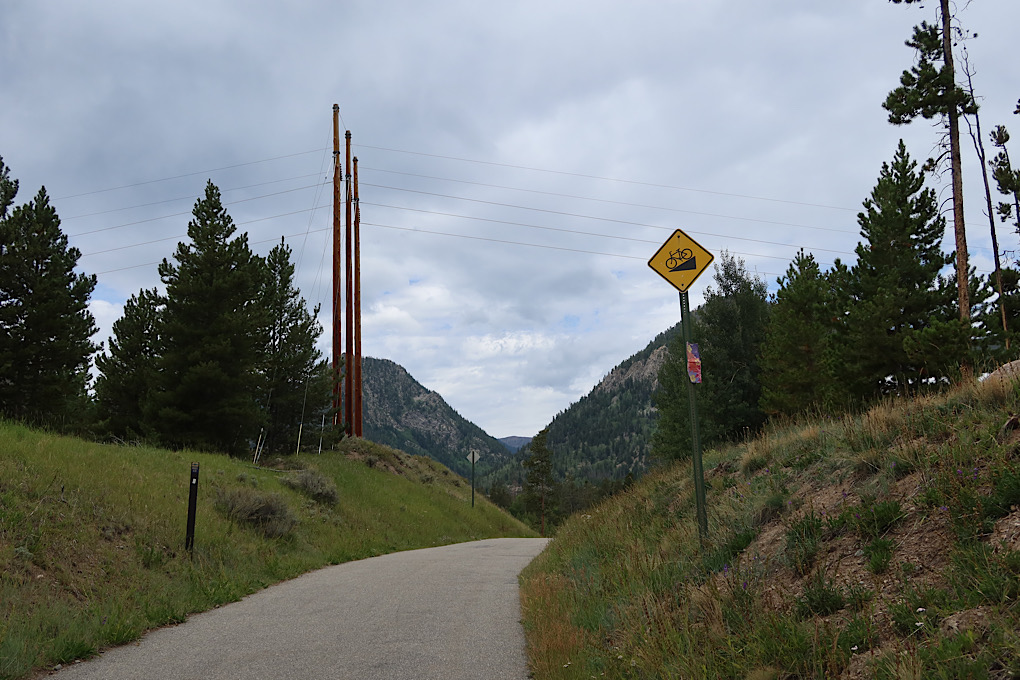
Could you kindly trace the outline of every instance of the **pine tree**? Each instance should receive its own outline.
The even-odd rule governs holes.
[[[735,438],[758,431],[766,419],[759,406],[761,395],[759,357],[769,317],[767,287],[764,281],[750,275],[742,261],[724,252],[715,266],[714,279],[717,288],[707,288],[705,303],[694,312],[692,340],[700,345],[703,379],[698,396],[699,430],[703,446]],[[686,346],[682,337],[678,337],[670,345],[668,356],[659,372],[659,386],[655,398],[659,414],[657,429],[653,436],[652,454],[659,458],[687,457],[691,452],[689,403],[687,387]]]
[[[711,377],[704,391],[704,406],[698,409],[711,414],[702,427],[703,440],[707,443],[735,439],[749,432],[756,433],[766,419],[759,407],[761,393],[759,356],[769,316],[766,282],[749,274],[742,261],[723,252],[714,276],[717,288],[706,289],[706,300],[698,316],[704,330],[700,342],[703,373]]]
[[[653,400],[658,413],[658,417],[652,436],[652,457],[661,460],[687,460],[692,454],[692,432],[690,424],[690,404],[687,392],[689,380],[686,358],[686,348],[683,336],[679,335],[671,340],[668,346],[668,354],[658,373],[658,386],[653,396]],[[695,319],[692,333],[695,343],[701,336],[700,329]],[[692,316],[696,317],[696,311]]]
[[[828,277],[821,271],[813,255],[801,250],[783,277],[777,280],[779,286],[772,308],[760,359],[762,388],[761,409],[769,415],[795,415],[822,407],[831,392],[831,374],[826,358],[832,329],[833,305],[830,293],[831,288]]]
[[[265,262],[266,274],[262,302],[267,318],[265,361],[262,371],[265,382],[263,403],[268,415],[266,448],[271,451],[293,451],[299,425],[304,419],[308,423],[310,414],[319,413],[330,398],[328,389],[323,393],[316,377],[316,368],[321,358],[315,344],[323,329],[317,319],[319,309],[317,305],[310,314],[294,283],[294,266],[291,260],[291,249],[282,242],[270,252]]]
[[[882,106],[889,111],[889,121],[896,125],[906,124],[919,116],[929,119],[937,117],[942,118],[949,137],[949,151],[953,189],[953,201],[957,280],[966,282],[969,270],[965,228],[959,119],[961,115],[976,112],[977,106],[970,94],[956,83],[952,49],[950,0],[940,0],[940,25],[930,25],[924,22],[914,28],[913,37],[905,43],[917,51],[917,63],[901,75],[901,85],[890,93]],[[959,319],[966,324],[970,318],[970,303],[967,285],[958,285]],[[922,0],[890,0],[896,4],[914,4]],[[963,373],[969,373],[969,367],[965,364]]]
[[[966,357],[967,326],[953,319],[953,279],[940,279],[940,272],[953,262],[953,256],[942,253],[940,245],[945,226],[934,191],[924,187],[924,174],[910,157],[901,139],[891,165],[884,162],[878,181],[858,218],[863,240],[856,249],[858,261],[850,270],[845,286],[845,313],[840,320],[838,362],[842,370],[839,381],[846,386],[851,400],[860,404],[887,392],[905,392],[932,378],[941,379],[952,374]]]
[[[148,434],[145,424],[144,407],[148,402],[156,379],[156,364],[160,350],[159,329],[165,301],[155,289],[147,290],[143,289],[125,303],[123,314],[113,325],[113,332],[107,352],[98,356],[96,361],[100,374],[95,385],[100,430],[124,439],[137,438]]]
[[[247,452],[257,437],[263,419],[255,397],[259,385],[258,374],[264,347],[264,314],[257,302],[263,283],[263,267],[249,249],[246,233],[234,238],[235,225],[223,207],[218,188],[209,181],[203,198],[196,202],[188,229],[191,244],[179,243],[172,263],[164,259],[158,269],[166,288],[166,305],[161,332],[161,355],[157,363],[158,371],[157,386],[146,410],[146,419],[166,444],[227,452],[235,456]]]
[[[67,237],[60,228],[60,221],[43,187],[32,201],[9,212],[17,191],[17,182],[10,179],[9,171],[0,158],[0,413],[35,423],[50,425],[80,424],[87,401],[86,390],[90,360],[96,349],[90,338],[96,331],[94,319],[88,309],[89,298],[96,285],[96,277],[74,272],[81,252],[68,245]]]
[[[990,162],[998,190],[1002,194],[1008,197],[1009,201],[999,203],[995,209],[1005,224],[1011,221],[1017,233],[1020,234],[1020,169],[1013,170],[1006,145],[1010,138],[1009,134],[1006,128],[1000,125],[995,127],[991,133],[992,142],[1000,150]],[[1020,113],[1020,102],[1018,102],[1016,113]]]
[[[547,510],[547,501],[554,489],[554,480],[552,472],[552,453],[547,444],[548,428],[545,428],[534,437],[529,445],[530,456],[522,462],[527,472],[524,490],[526,495],[538,501],[541,520],[541,535],[545,536],[545,529]]]
[[[0,220],[6,219],[10,207],[13,203],[18,191],[19,182],[10,178],[10,170],[4,163],[2,157],[0,157]]]

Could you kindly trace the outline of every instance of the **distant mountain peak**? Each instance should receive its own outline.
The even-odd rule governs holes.
[[[363,382],[364,433],[366,439],[395,448],[410,454],[428,456],[464,477],[471,474],[471,464],[466,457],[473,452],[480,454],[479,465],[480,473],[503,463],[511,455],[507,448],[476,425],[463,418],[437,393],[422,386],[400,365],[390,360],[365,357],[362,366]]]
[[[521,448],[531,441],[532,437],[511,436],[509,437],[499,438],[498,441],[502,444],[512,453],[516,453]]]

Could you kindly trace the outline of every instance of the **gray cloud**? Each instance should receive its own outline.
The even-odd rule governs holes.
[[[902,43],[931,11],[874,0],[838,3],[778,0],[513,3],[304,2],[38,3],[16,0],[0,16],[0,153],[21,183],[23,201],[45,183],[87,271],[100,274],[93,307],[105,337],[128,295],[159,284],[155,263],[171,255],[208,178],[220,185],[230,213],[258,252],[265,253],[285,234],[294,248],[301,291],[329,323],[331,106],[340,103],[344,127],[351,128],[362,181],[364,352],[393,359],[493,435],[532,434],[594,385],[606,372],[678,319],[677,295],[645,263],[674,228],[683,228],[712,252],[735,252],[772,285],[802,245],[824,262],[853,259],[857,211],[901,136],[919,160],[931,153],[939,135],[924,122],[894,129],[879,105],[914,56]],[[1018,93],[1010,57],[1020,6],[975,2],[962,13],[962,23],[981,35],[969,45],[985,126],[1010,124]],[[968,156],[968,223],[973,262],[986,273],[992,258],[974,161]],[[696,305],[711,277],[707,273],[691,295]],[[1001,230],[1003,248],[1015,248],[1015,235]]]

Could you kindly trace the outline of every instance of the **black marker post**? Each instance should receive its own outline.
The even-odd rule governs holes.
[[[188,508],[188,512],[186,532],[185,549],[191,554],[193,550],[197,500],[197,492],[199,473],[199,463],[191,463],[191,469],[190,486]]]

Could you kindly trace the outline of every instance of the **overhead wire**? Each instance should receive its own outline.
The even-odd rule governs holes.
[[[320,148],[307,151],[299,152],[253,161],[235,164],[212,169],[198,171],[172,176],[149,180],[123,185],[53,198],[52,200],[65,200],[115,191],[122,189],[131,188],[168,181],[227,170],[305,155],[319,152]]]
[[[733,193],[691,188],[687,187],[608,177],[510,164],[420,152],[395,149],[385,147],[360,145],[364,148],[436,158],[501,167],[583,178],[635,185],[669,189],[754,200],[847,211],[856,210],[840,206],[835,206]]]
[[[189,211],[129,222],[71,234],[68,234],[69,237],[74,238],[136,225],[170,218],[183,216],[193,214]],[[317,187],[317,185],[309,185],[252,197],[221,203],[225,207],[263,199],[304,190]]]
[[[476,217],[423,209],[389,205],[362,201],[364,205],[402,210],[447,217],[466,219],[474,221],[525,227],[533,229],[557,232],[578,235],[591,236],[638,243],[657,245],[661,244],[660,240],[641,239],[633,237],[582,231],[557,227],[553,227],[516,222],[491,218]],[[785,260],[788,258],[761,254],[746,254],[750,256]],[[774,245],[789,245],[777,243]]]
[[[393,174],[418,177],[520,192],[528,192],[575,200],[592,201],[610,204],[700,215],[724,219],[845,233],[852,233],[848,231],[816,226],[710,213],[705,213],[661,206],[655,206],[604,199],[513,187],[405,172],[401,171],[376,168],[364,168],[375,171]],[[364,148],[450,159],[480,164],[512,167],[521,169],[635,184],[729,196],[817,207],[835,207],[802,202],[751,196],[740,194],[693,189],[661,184],[656,184],[616,178],[610,178],[522,166],[461,158],[363,145],[358,146]],[[500,207],[523,209],[579,219],[595,220],[663,230],[672,229],[664,226],[598,216],[545,209],[473,198],[378,184],[362,183],[363,185],[384,189],[484,204]],[[535,229],[572,233],[582,236],[593,236],[624,239],[629,238],[578,230],[550,227],[440,212],[408,207],[365,202],[367,205],[468,219],[483,222],[495,222]],[[309,228],[314,215],[325,181],[319,183],[223,203],[227,206],[233,205],[313,188],[317,190],[316,197],[313,201],[313,208],[288,212],[251,220],[237,224],[241,226],[309,211]],[[690,233],[730,240],[738,240],[790,248],[803,249],[812,252],[825,252],[849,256],[853,253],[841,250],[787,243],[717,233],[687,228]],[[160,180],[155,180],[74,195],[82,196],[179,178],[294,157],[322,151],[318,149],[313,151],[307,151],[228,166],[216,169],[178,175]],[[78,237],[112,230],[187,215],[191,213],[175,213],[77,233],[69,236]],[[143,242],[125,246],[91,252],[82,257],[89,256],[181,238],[177,236]],[[758,253],[745,253],[749,257],[765,257],[775,259],[784,259],[777,256]],[[287,180],[274,180],[238,188],[249,188],[271,184]],[[181,199],[169,199],[167,200],[135,207],[142,207]],[[125,209],[124,208],[88,214],[97,215]],[[314,174],[306,174],[289,179],[296,179],[310,177]],[[541,247],[534,244],[524,244],[533,247]],[[983,249],[979,246],[971,249]],[[316,233],[307,230],[306,233]],[[554,250],[559,247],[551,246]]]
[[[150,207],[167,203],[176,202],[186,200],[195,200],[193,193],[189,195],[175,198],[123,207],[110,209],[96,212],[70,216],[71,217],[61,217],[63,223],[71,220],[85,218],[145,207]],[[221,192],[225,194],[236,191],[301,179],[306,179],[309,177],[317,176],[321,173],[312,173],[304,175],[274,180],[238,187],[226,188],[222,188]]]
[[[465,201],[501,207],[506,207],[577,218],[595,220],[656,229],[673,231],[674,227],[655,225],[613,218],[573,213],[527,206],[522,206],[478,199],[440,194],[432,192],[366,183],[367,186]],[[790,245],[771,241],[728,235],[722,235],[703,231],[688,229],[689,233],[732,239],[756,242],[765,244],[786,246]],[[830,252],[838,254],[849,254],[843,251],[818,247],[812,248],[801,246],[814,251]]]
[[[783,222],[697,211],[636,203],[607,199],[566,194],[562,193],[492,184],[449,178],[368,167],[363,169],[386,173],[458,183],[491,188],[531,193],[559,198],[565,198],[638,208],[659,210],[680,213],[762,223],[776,225],[842,233],[855,233],[856,229],[850,230]]]

